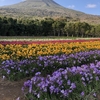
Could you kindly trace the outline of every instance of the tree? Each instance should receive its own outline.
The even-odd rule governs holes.
[[[41,22],[43,35],[46,36],[51,35],[52,30],[52,26],[53,20],[51,19],[44,19],[46,20],[42,20]]]
[[[95,36],[98,37],[100,36],[100,25],[97,25],[95,28]]]
[[[56,32],[58,36],[62,36],[60,35],[62,34],[64,30],[65,22],[58,21],[54,21],[54,23],[52,25],[54,32],[54,37],[56,34]]]

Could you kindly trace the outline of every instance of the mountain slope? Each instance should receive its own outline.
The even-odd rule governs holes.
[[[87,20],[91,18],[94,20],[96,19],[100,19],[100,17],[98,16],[89,15],[82,12],[76,11],[71,9],[65,8],[58,4],[52,0],[25,0],[27,1],[20,2],[20,3],[8,6],[0,7],[0,14],[4,15],[8,16],[7,15],[16,17],[20,16],[29,17],[37,16],[42,17],[46,17],[50,16],[48,17],[63,16],[75,18],[79,18],[83,20],[84,20],[88,19]]]

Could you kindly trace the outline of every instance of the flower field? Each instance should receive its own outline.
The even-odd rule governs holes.
[[[70,41],[70,40],[68,41],[48,41],[40,42],[42,41],[36,42],[31,42],[31,44],[28,40],[28,42],[19,42],[19,43],[14,41],[12,42],[8,42],[8,41],[4,43],[4,42],[2,43],[1,41],[0,48],[0,58],[1,62],[3,60],[13,59],[14,60],[19,60],[28,58],[32,57],[41,56],[47,55],[64,54],[69,54],[78,52],[83,51],[96,50],[94,49],[99,50],[100,48],[100,42],[98,41],[91,41],[87,40],[87,41],[82,40],[78,41],[80,40],[76,41],[78,40]]]
[[[0,68],[3,78],[6,78],[12,81],[17,81],[24,78],[29,77],[31,77],[31,79],[27,80],[23,83],[22,91],[25,96],[26,100],[89,100],[89,99],[91,95],[92,100],[96,100],[97,99],[97,95],[100,89],[100,40],[57,40],[55,41],[33,41],[35,42],[29,41],[11,41],[13,42],[7,41],[0,41]]]

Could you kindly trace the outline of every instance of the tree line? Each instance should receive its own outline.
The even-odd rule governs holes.
[[[88,23],[84,22],[76,21],[78,22],[70,22],[66,19],[59,19],[47,18],[39,20],[40,19],[16,19],[4,17],[0,17],[0,36],[64,36],[85,37],[99,37],[100,35],[100,25],[92,25]]]

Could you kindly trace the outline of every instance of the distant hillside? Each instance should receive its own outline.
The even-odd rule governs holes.
[[[0,15],[10,16],[13,17],[34,17],[32,16],[41,17],[56,17],[60,16],[69,17],[75,19],[80,19],[82,21],[94,22],[96,23],[100,21],[100,16],[97,16],[86,14],[82,12],[76,11],[71,9],[65,8],[58,4],[52,0],[25,0],[27,1],[20,2],[20,3],[8,6],[6,6],[0,7]]]

